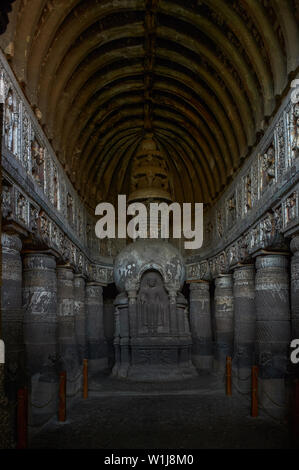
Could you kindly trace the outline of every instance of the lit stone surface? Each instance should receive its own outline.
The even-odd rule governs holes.
[[[6,366],[5,364],[6,374],[6,392],[9,399],[15,401],[16,397],[17,389],[24,385],[24,374],[25,361],[24,352],[23,322],[22,299],[22,264],[20,252],[23,244],[17,235],[2,233],[2,295],[1,299],[2,303],[2,333],[5,344]]]
[[[292,339],[299,338],[299,236],[295,236],[291,242],[290,247],[293,253],[291,260],[291,306],[292,312],[291,316],[292,334]]]
[[[74,274],[71,267],[57,266],[57,281],[58,327],[58,333],[59,351],[62,370],[67,371],[67,393],[70,395],[74,395],[80,386],[80,379],[79,360],[76,337],[75,322],[74,293]]]
[[[257,321],[256,340],[256,350],[259,369],[260,386],[259,391],[261,406],[276,416],[281,416],[286,412],[287,398],[285,388],[285,375],[287,371],[289,346],[290,342],[290,311],[288,265],[288,260],[286,256],[277,254],[270,254],[268,255],[258,256],[256,262],[256,316]]]
[[[29,253],[24,256],[23,263],[23,297],[24,319],[24,336],[26,351],[26,366],[30,387],[30,401],[36,405],[30,408],[31,418],[31,423],[35,425],[43,423],[56,412],[57,388],[57,373],[55,365],[57,358],[57,296],[56,265],[55,259],[52,255],[37,253]]]
[[[227,356],[232,356],[233,352],[234,324],[234,307],[233,288],[232,275],[228,274],[216,278],[215,283],[215,292],[214,296],[215,300],[215,354],[214,358],[215,362],[215,368],[220,372],[224,371]]]
[[[101,371],[106,369],[108,365],[107,356],[107,347],[104,335],[103,310],[103,291],[102,286],[92,283],[87,283],[86,288],[86,307],[87,329],[87,341],[89,365],[89,373],[91,378]]]
[[[75,275],[74,280],[74,303],[75,325],[76,341],[79,359],[81,365],[83,360],[83,359],[87,357],[86,342],[86,326],[85,293],[85,286],[86,282],[84,278],[80,275]]]
[[[200,369],[211,369],[213,364],[213,350],[212,335],[211,314],[210,301],[209,282],[203,281],[190,283],[190,324],[193,344],[192,347],[192,358],[194,365]]]
[[[255,270],[253,265],[235,267],[233,276],[234,280],[233,292],[234,296],[234,353],[233,366],[238,378],[238,385],[239,389],[245,392],[250,390],[251,384],[251,368],[254,363],[254,352],[256,329],[255,296]]]

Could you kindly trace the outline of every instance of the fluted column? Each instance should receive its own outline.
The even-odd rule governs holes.
[[[296,339],[299,338],[299,235],[295,237],[291,240],[290,247],[293,253],[291,261],[291,321],[292,339]]]
[[[85,285],[86,283],[84,277],[79,274],[75,275],[74,282],[74,302],[75,322],[75,326],[76,338],[78,353],[80,364],[83,364],[83,359],[87,357],[86,340],[86,323],[85,300]]]
[[[76,341],[75,322],[74,295],[74,274],[72,268],[69,266],[57,266],[57,292],[58,314],[58,330],[59,352],[61,359],[61,365],[67,373],[67,390],[69,395],[75,394],[78,388],[79,361]]]
[[[103,290],[101,286],[91,282],[92,283],[87,283],[86,290],[86,304],[87,326],[87,335],[89,366],[89,372],[91,377],[104,370],[108,367],[106,342],[104,334],[103,313]]]
[[[9,400],[15,401],[17,396],[17,389],[23,386],[25,379],[24,346],[23,323],[22,296],[22,262],[20,252],[22,247],[22,243],[18,235],[2,233],[2,294],[1,298],[2,306],[2,336],[5,343],[6,354],[5,375],[5,389]]]
[[[232,356],[233,352],[234,313],[233,290],[232,274],[225,274],[216,278],[215,283],[215,292],[214,296],[215,300],[215,348],[214,361],[215,369],[221,372],[225,370],[226,356]]]
[[[205,281],[199,281],[190,283],[190,321],[192,340],[192,359],[195,366],[200,369],[211,369],[213,364],[213,349],[212,338],[211,315],[210,301],[209,282]]]
[[[261,406],[268,410],[272,415],[279,416],[283,415],[285,411],[284,406],[286,402],[285,383],[285,375],[287,371],[288,357],[288,352],[290,340],[290,319],[289,296],[288,261],[286,256],[278,254],[270,254],[257,257],[256,264],[257,271],[256,276],[256,289],[257,341],[256,348],[259,367],[260,384],[259,391]]]
[[[254,265],[242,265],[235,268],[233,276],[234,280],[233,295],[234,293],[234,352],[233,367],[237,375],[239,388],[245,392],[250,390],[251,384],[251,368],[254,363],[254,354],[256,327],[255,296],[255,270]]]
[[[57,345],[56,341],[57,329],[57,297],[56,262],[53,255],[39,253],[27,253],[23,261],[23,291],[24,313],[24,335],[26,354],[26,365],[31,394],[30,401],[34,405],[31,409],[31,421],[37,424],[42,424],[55,414],[57,409],[56,404],[58,378],[55,363],[57,356]]]

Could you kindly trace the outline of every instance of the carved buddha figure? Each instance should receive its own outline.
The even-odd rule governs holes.
[[[159,273],[155,272],[148,272],[144,274],[142,279],[141,286],[139,293],[139,301],[142,303],[159,303],[169,299],[164,289],[161,277]]]
[[[167,313],[169,312],[169,299],[164,287],[162,279],[159,273],[154,271],[148,271],[143,275],[138,296],[139,326],[139,332],[144,333],[155,334],[163,331],[164,327],[167,327],[168,321]]]

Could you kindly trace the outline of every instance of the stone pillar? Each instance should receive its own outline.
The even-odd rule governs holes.
[[[176,302],[177,298],[177,290],[175,289],[168,289],[169,300],[170,318],[170,330],[171,334],[175,336],[178,335],[178,325],[177,310],[177,306]]]
[[[130,344],[129,346],[130,340],[129,313],[128,308],[128,300],[127,296],[123,292],[116,297],[114,304],[115,306],[115,337],[114,341],[115,353],[115,365],[113,369],[113,375],[121,377],[127,377],[130,363]]]
[[[135,289],[131,289],[127,291],[128,299],[128,309],[129,319],[130,337],[132,338],[136,336],[137,334],[137,329],[136,331],[137,325],[137,320],[136,322],[137,314],[137,290]]]
[[[74,396],[80,387],[79,368],[79,361],[76,341],[75,320],[74,297],[74,274],[72,268],[69,266],[57,266],[57,292],[58,314],[58,333],[59,351],[61,368],[67,372],[67,394],[70,396]]]
[[[215,292],[214,296],[215,300],[215,348],[214,365],[216,370],[220,372],[225,372],[226,356],[232,356],[233,352],[234,315],[233,289],[232,274],[225,274],[216,278],[215,283]]]
[[[251,388],[251,368],[255,361],[254,350],[255,345],[256,325],[255,298],[255,270],[254,265],[241,265],[235,268],[233,276],[234,278],[234,285],[233,289],[234,297],[234,351],[233,368],[238,378],[238,388],[247,393]]]
[[[17,390],[23,386],[25,382],[25,358],[23,328],[22,289],[22,262],[20,252],[22,245],[20,238],[16,235],[2,233],[2,295],[1,299],[2,303],[2,336],[5,343],[6,360],[5,367],[5,387],[7,396],[9,400],[16,401],[17,397]]]
[[[290,341],[290,319],[289,296],[288,261],[286,256],[278,254],[270,254],[257,257],[256,264],[257,271],[256,276],[256,306],[257,322],[256,349],[259,368],[259,399],[262,407],[266,409],[271,415],[278,416],[284,415],[286,399],[285,382],[285,375],[287,371],[288,357],[288,353]]]
[[[83,363],[83,359],[87,358],[86,337],[86,327],[85,304],[85,280],[83,276],[79,274],[76,274],[74,280],[74,302],[75,322],[75,326],[76,338],[79,360],[81,366]]]
[[[290,247],[293,253],[293,256],[291,260],[291,310],[292,312],[291,317],[291,321],[292,339],[296,339],[299,338],[299,234],[291,240]]]
[[[56,338],[57,332],[57,298],[56,263],[54,256],[38,253],[27,253],[23,261],[23,291],[24,313],[24,335],[26,354],[26,363],[30,392],[30,402],[33,403],[30,419],[33,425],[39,425],[44,423],[57,412],[58,377],[56,368],[57,350]]]
[[[86,285],[86,304],[87,326],[87,335],[89,366],[89,373],[91,377],[108,368],[106,344],[104,335],[103,312],[103,290],[101,286],[95,283],[91,282]]]
[[[0,364],[0,449],[15,449],[15,435],[14,437],[15,420],[13,417],[13,413],[11,413],[11,408],[8,401],[7,397],[5,396],[4,385],[4,364]]]
[[[213,348],[212,337],[211,314],[210,302],[209,283],[208,281],[199,281],[190,283],[190,321],[192,340],[193,343],[192,348],[192,359],[195,366],[200,369],[211,369],[213,364]]]

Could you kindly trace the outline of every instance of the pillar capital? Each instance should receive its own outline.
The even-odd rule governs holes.
[[[103,291],[103,287],[100,285],[96,283],[92,282],[87,282],[86,285],[86,293],[88,296],[89,297],[95,297],[102,296]]]
[[[46,253],[36,252],[25,252],[23,258],[23,267],[25,271],[28,270],[51,270],[56,269],[56,260],[54,256],[54,255]]]
[[[240,283],[254,281],[255,272],[255,268],[254,264],[249,264],[247,265],[238,265],[234,268],[233,277],[234,281],[234,285],[235,287],[236,283]]]
[[[190,291],[202,291],[209,290],[210,284],[210,282],[205,280],[196,280],[198,281],[194,281],[190,282],[189,287],[190,285]]]
[[[2,231],[1,238],[2,249],[7,250],[5,251],[12,250],[18,252],[20,252],[22,248],[22,242],[18,234],[15,234],[3,232]]]
[[[258,255],[256,259],[256,268],[259,269],[264,269],[262,268],[271,269],[286,269],[288,266],[289,262],[288,258],[288,254],[284,253],[263,253],[265,254]]]
[[[291,241],[290,244],[290,248],[294,256],[299,257],[299,233],[298,235],[294,236]]]
[[[222,275],[218,275],[215,279],[215,286],[221,288],[232,288],[233,282],[233,275],[231,274],[220,274]]]
[[[68,280],[72,281],[74,278],[74,272],[72,266],[68,265],[57,265],[56,269],[57,273],[57,278],[61,280]]]

